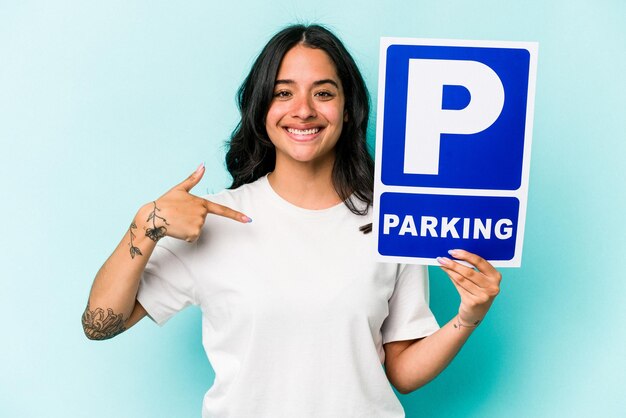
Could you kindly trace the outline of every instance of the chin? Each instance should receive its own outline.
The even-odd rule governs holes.
[[[298,162],[303,163],[312,162],[316,160],[315,156],[303,155],[294,155],[289,157],[291,158],[291,159]]]

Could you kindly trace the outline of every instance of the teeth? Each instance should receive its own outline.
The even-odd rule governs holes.
[[[296,129],[292,128],[287,128],[287,131],[293,134],[300,135],[307,135],[314,134],[318,132],[319,132],[320,128],[314,128],[303,130]]]

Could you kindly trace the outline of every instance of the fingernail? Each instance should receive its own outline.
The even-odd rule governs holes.
[[[244,215],[243,217],[242,215],[242,219],[245,221],[243,222],[250,223],[252,222],[252,219],[249,217]]]
[[[197,173],[201,171],[204,167],[204,166],[205,165],[203,161],[198,167],[195,172]]]
[[[444,257],[437,257],[436,260],[441,264],[446,265],[450,263],[450,260],[448,258]]]
[[[451,256],[455,257],[459,255],[459,250],[455,249],[451,249],[453,250],[449,250],[448,252]]]

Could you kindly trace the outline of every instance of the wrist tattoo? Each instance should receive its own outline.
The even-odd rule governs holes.
[[[130,254],[132,259],[134,259],[135,255],[143,255],[139,248],[133,245],[133,239],[137,236],[133,233],[133,229],[137,229],[137,226],[133,220],[129,228],[130,240],[129,247],[130,245]]]
[[[162,238],[166,235],[167,227],[163,226],[156,227],[156,219],[162,220],[164,224],[170,226],[166,219],[158,215],[157,216],[157,211],[160,211],[156,204],[156,201],[153,201],[153,210],[148,217],[147,222],[152,221],[152,228],[146,228],[146,236],[155,242],[156,242]]]
[[[460,315],[457,315],[456,319],[456,323],[453,324],[454,328],[460,329],[461,328],[475,328],[479,325],[481,321],[479,320],[477,320],[470,325],[467,325],[461,322]]]
[[[112,338],[126,330],[123,318],[123,314],[115,314],[112,309],[108,308],[106,312],[102,308],[98,308],[92,311],[88,304],[82,316],[82,324],[85,334],[89,339],[96,340],[104,340]]]

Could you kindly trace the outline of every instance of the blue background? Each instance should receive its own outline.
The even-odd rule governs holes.
[[[409,417],[554,417],[623,416],[626,330],[624,257],[626,241],[622,219],[626,209],[626,189],[623,185],[626,123],[623,98],[626,91],[626,3],[621,0],[489,1],[291,1],[188,2],[112,0],[108,2],[0,0],[0,207],[1,233],[0,313],[3,319],[0,352],[0,417],[198,417],[203,394],[214,379],[200,344],[200,312],[189,308],[161,329],[147,320],[111,341],[91,342],[83,337],[79,321],[94,274],[121,238],[137,209],[182,180],[204,160],[209,168],[196,193],[219,190],[229,182],[223,164],[223,143],[236,123],[235,92],[255,56],[271,34],[286,23],[299,20],[327,22],[344,39],[360,65],[376,103],[379,36],[540,41],[540,51],[529,201],[522,269],[505,269],[502,291],[487,318],[449,368],[425,388],[401,398]],[[458,297],[446,276],[434,267],[431,271],[431,305],[441,323],[452,317],[458,307]]]
[[[518,226],[519,200],[514,197],[460,196],[396,193],[385,192],[381,195],[380,206],[378,252],[383,255],[406,257],[436,258],[442,256],[448,256],[447,251],[456,248],[461,248],[480,255],[489,260],[511,260],[515,254],[515,248]],[[501,219],[509,219],[512,223],[512,236],[507,239],[498,239],[494,233],[495,225]],[[439,219],[435,230],[438,236],[421,235],[421,216],[431,216]],[[453,226],[460,238],[455,238],[449,235],[443,239],[441,232],[442,217],[453,218],[462,218]],[[486,238],[481,234],[479,239],[474,239],[474,221],[478,217],[486,226],[486,219],[491,219],[490,238]],[[398,235],[406,215],[413,216],[418,236],[413,236],[409,233]],[[391,229],[389,234],[384,234],[384,214],[394,214],[400,218],[399,226]],[[470,218],[469,238],[463,238],[463,218]]]
[[[387,185],[456,188],[514,190],[520,188],[523,155],[529,71],[529,52],[524,49],[498,48],[392,45],[387,48],[387,60],[381,180]],[[505,98],[502,110],[496,121],[483,131],[473,134],[463,134],[441,133],[439,171],[437,175],[417,174],[404,174],[405,134],[409,59],[467,60],[481,62],[496,72],[503,85]],[[458,107],[466,97],[467,90],[443,88],[442,108]]]

